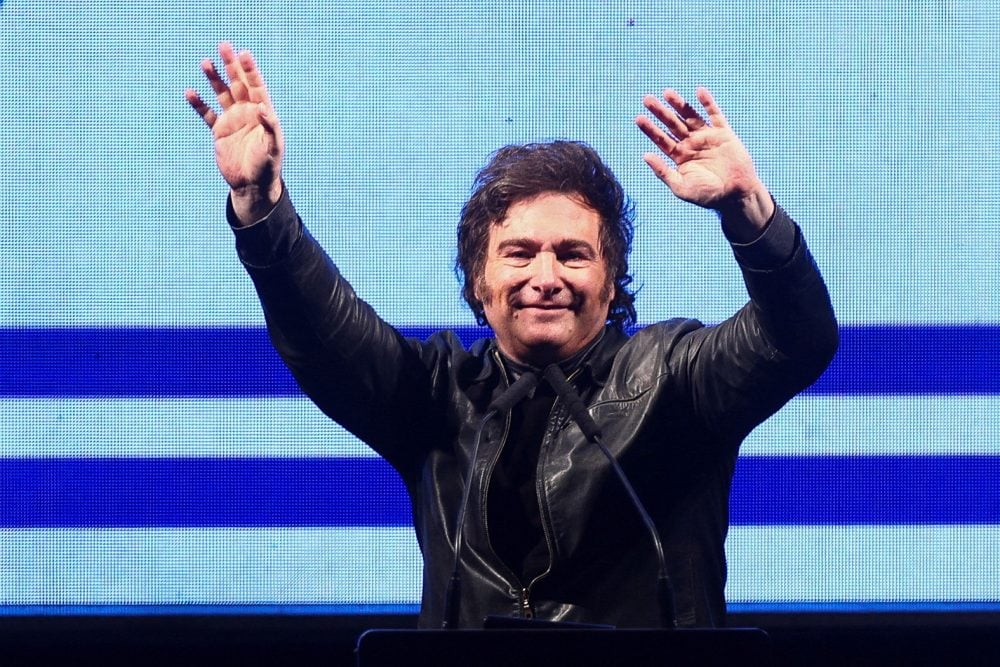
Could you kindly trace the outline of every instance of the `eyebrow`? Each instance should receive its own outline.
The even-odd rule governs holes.
[[[570,250],[581,250],[589,253],[596,257],[598,254],[595,248],[589,243],[581,239],[576,239],[570,238],[557,241],[553,245],[557,252],[564,252]],[[500,242],[497,248],[498,252],[510,248],[536,248],[540,245],[537,240],[527,237],[518,237],[504,240]]]

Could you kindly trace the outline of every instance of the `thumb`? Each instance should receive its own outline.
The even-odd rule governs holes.
[[[272,155],[280,155],[283,149],[283,136],[278,117],[274,110],[268,105],[264,103],[258,103],[257,108],[258,118],[266,133],[272,136],[271,151]]]
[[[680,192],[683,188],[683,177],[673,168],[666,163],[662,158],[652,153],[648,153],[643,156],[644,160],[658,178],[668,186],[675,195],[680,196]]]

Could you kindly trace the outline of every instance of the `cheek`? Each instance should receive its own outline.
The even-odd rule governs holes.
[[[517,275],[503,269],[485,270],[476,284],[475,289],[477,298],[485,305],[493,305],[495,300],[504,299],[504,295],[509,295],[517,290],[522,281],[518,279]]]
[[[475,289],[477,297],[484,305],[492,305],[498,297],[502,296],[503,290],[503,278],[494,265],[488,263],[480,273],[475,285]]]
[[[600,298],[604,303],[610,304],[615,293],[615,285],[613,280],[610,277],[605,280],[601,291]]]
[[[613,298],[616,288],[612,273],[606,269],[608,268],[605,264],[604,271],[602,271],[600,290],[599,292],[600,300],[609,304]]]
[[[615,283],[605,275],[600,276],[595,276],[594,280],[587,285],[586,289],[587,299],[589,303],[589,309],[592,309],[595,316],[600,312],[601,316],[605,317],[610,308],[611,303],[615,294]]]

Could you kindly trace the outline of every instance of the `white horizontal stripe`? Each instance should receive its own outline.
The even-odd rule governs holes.
[[[727,598],[730,603],[835,602],[883,603],[916,601],[935,602],[1000,601],[1000,527],[996,526],[836,526],[736,527],[731,530],[727,544],[729,567]]]
[[[53,456],[333,456],[370,457],[376,454],[325,416],[306,398],[230,399],[8,399],[0,401],[0,457]],[[1000,454],[1000,396],[884,396],[799,396],[751,434],[741,450],[744,455],[951,454]]]
[[[420,555],[411,529],[196,529],[0,530],[0,605],[179,604],[417,604],[420,590]],[[1000,601],[1000,526],[850,526],[846,527],[739,527],[732,529],[727,547],[729,562],[728,600],[734,604],[852,602],[859,603]]]
[[[1000,396],[799,396],[749,435],[741,450],[744,455],[892,455],[1000,454]]]
[[[0,605],[183,604],[409,604],[419,603],[422,561],[411,528],[289,529],[57,529],[0,530]]]
[[[217,456],[330,456],[361,457],[376,456],[371,450],[328,418],[307,398],[244,399],[11,399],[0,401],[0,457]]]

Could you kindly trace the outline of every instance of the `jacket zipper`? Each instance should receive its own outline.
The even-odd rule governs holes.
[[[546,570],[536,576],[520,593],[521,615],[526,618],[534,618],[534,612],[530,597],[533,586],[551,572],[554,559],[554,544],[549,528],[549,523],[546,518],[548,505],[542,501],[544,496],[543,490],[544,482],[542,475],[538,474],[543,464],[543,448],[549,436],[554,440],[558,430],[555,426],[564,419],[565,414],[557,396],[550,411],[540,446],[538,463],[536,469],[536,482],[535,487],[542,529],[546,544],[548,555],[548,564]],[[570,382],[580,371],[579,367],[568,376],[567,381]]]
[[[531,602],[531,588],[551,572],[554,556],[552,537],[542,507],[542,483],[537,471],[542,462],[542,451],[539,452],[539,462],[536,471],[536,496],[538,500],[541,524],[548,554],[548,564],[546,570],[537,576],[525,588],[520,579],[496,553],[493,548],[489,533],[487,500],[489,484],[494,468],[505,446],[510,427],[511,418],[508,413],[505,422],[504,431],[498,448],[484,473],[480,491],[481,520],[486,532],[487,543],[496,562],[502,566],[509,578],[509,582],[514,584],[511,592],[517,595],[518,608],[521,616],[530,619],[536,617]],[[564,417],[557,397],[550,412],[541,444],[545,443],[546,437],[551,430],[554,439],[556,430],[553,426]],[[496,350],[493,350],[494,359],[500,369],[506,386],[510,387],[510,380]],[[578,368],[568,376],[567,381],[571,381],[582,370]],[[559,420],[553,420],[553,416],[557,413],[559,407]]]
[[[519,603],[521,616],[524,618],[530,619],[534,618],[534,611],[530,604],[529,593],[529,589],[525,588],[521,588],[519,596]]]
[[[506,572],[511,589],[511,594],[520,591],[524,594],[518,594],[519,610],[523,616],[525,607],[529,610],[527,591],[523,586],[519,578],[496,553],[492,545],[489,530],[487,501],[488,497],[489,483],[494,469],[506,444],[512,418],[508,412],[505,421],[504,429],[501,439],[500,444],[483,475],[480,491],[481,520],[486,534],[486,541],[495,560]],[[506,388],[510,386],[510,380],[496,350],[493,350],[494,360],[501,372]]]

